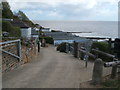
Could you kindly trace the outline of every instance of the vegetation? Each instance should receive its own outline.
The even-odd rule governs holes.
[[[17,15],[14,15],[10,8],[9,3],[7,2],[2,2],[1,4],[0,2],[0,6],[2,6],[2,18],[5,18],[17,20],[21,20],[22,17],[22,21],[26,23],[28,25],[32,27],[35,26],[33,22],[29,20],[27,16],[21,11],[18,12]],[[2,24],[2,31],[10,33],[9,34],[8,38],[9,37],[20,37],[21,36],[20,29],[21,28],[12,26],[12,24],[8,21],[3,21]],[[21,17],[18,17],[19,16]]]
[[[22,11],[18,11],[17,15],[18,13],[18,15],[21,19],[21,20],[25,21],[29,21],[29,19]]]
[[[112,53],[113,54],[112,50],[110,48],[109,44],[106,42],[94,42],[92,46],[92,48],[96,49],[96,48],[101,51],[108,53]],[[102,59],[104,61],[112,61],[112,59],[108,57],[103,56],[105,55],[99,54],[98,53],[98,57]],[[94,53],[92,50],[91,53],[95,54],[97,53]]]
[[[12,37],[20,37],[21,36],[20,29],[20,28],[12,26],[12,24],[8,21],[2,21],[2,30],[3,32],[7,32],[10,34],[7,36]],[[2,2],[2,18],[6,18],[10,19],[14,18],[14,16],[11,10],[10,11],[10,7],[8,3],[9,2]]]
[[[110,48],[108,43],[106,42],[94,42],[92,46],[92,48],[96,48],[95,49],[97,48],[101,51],[108,53],[110,53]]]
[[[12,26],[10,22],[8,21],[3,21],[2,24],[2,31],[5,32],[9,32],[9,36],[12,37],[20,37],[21,35],[20,28]]]
[[[40,37],[40,41],[41,40],[44,38],[46,41],[46,43],[53,44],[54,42],[52,37]]]
[[[10,7],[8,3],[9,2],[2,2],[2,17],[5,18],[13,18],[13,14],[11,10],[10,11]]]
[[[27,18],[26,14],[21,11],[20,10],[17,14],[21,20],[27,24],[28,25],[32,27],[36,26],[35,25],[32,21],[30,21],[28,17]]]
[[[0,10],[0,18],[2,18],[2,10]],[[0,3],[0,8],[2,8],[2,3]]]
[[[58,51],[62,52],[66,52],[66,43],[60,43],[62,44],[58,45],[57,50]]]
[[[101,84],[105,87],[106,87],[119,88],[120,90],[120,80],[108,80],[104,82]]]

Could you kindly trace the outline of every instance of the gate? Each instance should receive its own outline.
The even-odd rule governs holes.
[[[10,70],[14,68],[19,64],[17,63],[21,61],[21,43],[20,39],[16,40],[13,40],[4,42],[0,42],[0,49],[2,57],[2,72],[5,72]]]

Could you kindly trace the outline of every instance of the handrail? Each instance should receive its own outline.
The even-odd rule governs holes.
[[[92,50],[92,51],[102,54],[111,58],[115,58],[115,55],[114,55],[107,53],[104,52],[99,50],[93,49]]]
[[[22,40],[19,39],[17,40],[13,40],[4,42],[0,42],[1,47],[0,45],[0,51],[1,51],[10,55],[19,59],[20,61],[21,59],[21,46],[20,41]],[[5,50],[3,50],[3,48],[9,46],[14,45],[16,45],[11,43],[17,43],[17,55],[14,54]],[[3,46],[2,47],[2,45],[3,45]]]
[[[20,39],[16,40],[13,40],[4,42],[0,42],[0,45],[11,43],[12,43],[20,41]]]
[[[86,50],[79,49],[79,51],[80,51],[87,54],[92,57],[95,58],[97,57],[95,55],[91,53],[86,51]]]
[[[104,63],[105,68],[106,67],[110,67],[116,65],[120,65],[120,61],[111,61],[113,62],[108,62]]]
[[[17,58],[20,59],[20,57],[7,51],[0,49],[0,50],[4,52]]]

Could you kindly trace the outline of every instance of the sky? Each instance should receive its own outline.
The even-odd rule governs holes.
[[[117,21],[118,19],[118,0],[30,0],[7,0],[9,3],[13,12],[15,12],[19,10],[23,11],[31,20],[66,20],[89,21]]]

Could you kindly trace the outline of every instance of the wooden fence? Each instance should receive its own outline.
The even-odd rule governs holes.
[[[90,42],[91,43],[87,42],[87,44],[85,43],[74,42],[72,45],[68,43],[66,45],[66,52],[72,52],[72,55],[77,58],[85,60],[85,67],[87,67],[88,63],[89,56],[94,58],[96,61],[98,58],[98,56],[96,55],[100,54],[105,55],[103,56],[111,58],[114,60],[111,62],[102,62],[104,63],[104,67],[112,67],[111,76],[111,78],[115,78],[117,74],[117,72],[118,70],[116,69],[120,68],[120,60],[118,60],[115,56],[115,55],[110,54],[99,50],[97,49],[91,49],[92,43]],[[92,51],[96,53],[95,55],[89,52]],[[71,48],[68,48],[69,47]]]

